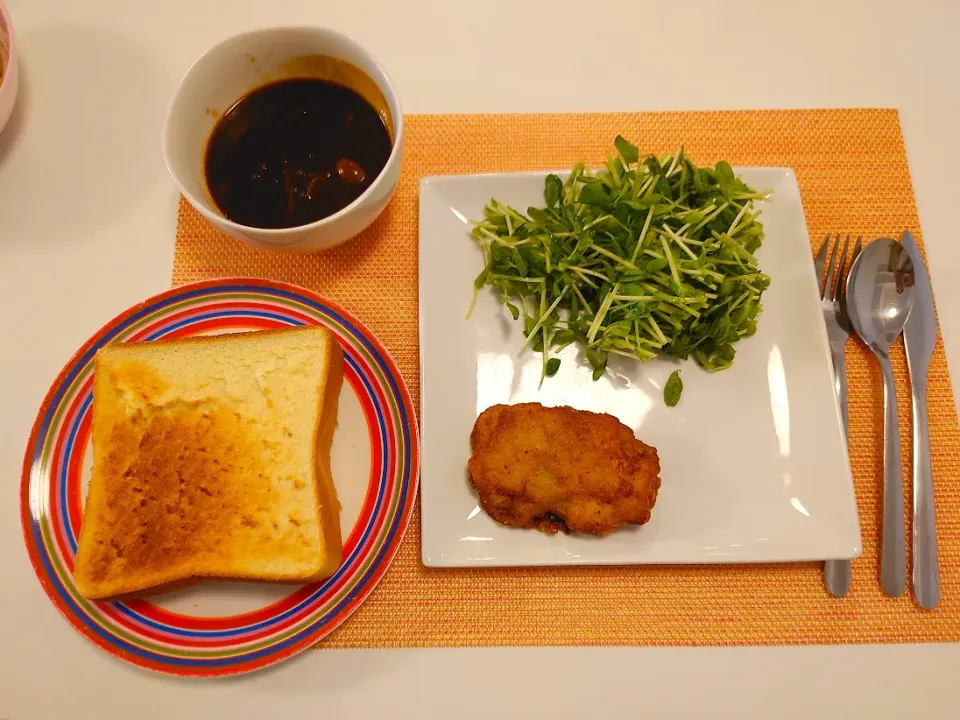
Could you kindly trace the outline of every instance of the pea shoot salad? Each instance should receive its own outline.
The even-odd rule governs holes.
[[[597,381],[605,372],[610,354],[647,362],[661,353],[683,359],[690,357],[710,372],[730,367],[735,355],[734,343],[755,333],[762,294],[771,281],[760,270],[755,254],[765,236],[754,201],[766,199],[769,193],[756,191],[736,177],[729,163],[721,161],[714,167],[696,167],[681,149],[660,159],[652,155],[640,159],[637,147],[618,135],[615,155],[607,159],[604,169],[594,173],[577,164],[565,181],[552,174],[545,181],[545,207],[530,207],[525,214],[493,198],[485,208],[483,220],[476,222],[471,234],[483,249],[484,268],[476,278],[468,318],[484,285],[492,285],[515,320],[523,317],[525,347],[543,353],[542,379],[557,374],[561,360],[550,355],[575,342],[582,347]]]

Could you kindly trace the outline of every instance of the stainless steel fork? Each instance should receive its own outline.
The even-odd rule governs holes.
[[[845,363],[845,346],[852,327],[846,306],[845,271],[850,235],[846,235],[841,249],[839,233],[831,244],[831,235],[827,233],[815,260],[815,267],[820,284],[821,306],[832,354],[834,375],[834,387],[841,411],[845,442],[848,446],[848,418],[847,387]],[[849,560],[828,560],[824,566],[824,578],[827,589],[834,597],[843,597],[849,592],[851,581],[851,565]],[[862,251],[862,236],[858,236],[850,265]],[[830,263],[827,267],[827,255]]]

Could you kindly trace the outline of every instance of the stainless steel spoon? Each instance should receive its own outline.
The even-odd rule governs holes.
[[[914,303],[914,269],[909,254],[899,243],[887,238],[881,238],[867,245],[852,266],[847,283],[848,310],[855,331],[878,359],[882,372],[884,388],[884,462],[881,582],[884,592],[891,597],[901,596],[906,584],[906,555],[903,484],[896,392],[889,354],[891,347],[901,333]]]

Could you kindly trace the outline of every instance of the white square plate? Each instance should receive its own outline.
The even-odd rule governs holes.
[[[482,251],[468,233],[491,197],[521,209],[543,205],[544,172],[425,178],[420,185],[420,313],[422,396],[422,559],[426,566],[497,566],[589,564],[763,562],[855,558],[861,551],[857,511],[837,402],[833,394],[831,362],[798,186],[790,169],[739,169],[737,173],[752,187],[773,190],[772,199],[762,205],[766,239],[757,254],[763,271],[771,277],[756,335],[739,342],[733,367],[711,375],[693,363],[664,358],[643,364],[612,356],[608,374],[594,383],[589,366],[579,363],[575,346],[564,350],[559,374],[540,383],[541,355],[530,351],[518,352],[523,340],[521,323],[512,319],[493,290],[484,288],[470,319],[465,319],[475,277],[483,267]],[[466,477],[470,434],[478,414],[491,405],[532,401],[613,414],[659,451],[662,485],[650,522],[600,538],[500,527],[481,510]],[[685,388],[678,407],[665,407],[661,394],[666,378],[680,366]]]

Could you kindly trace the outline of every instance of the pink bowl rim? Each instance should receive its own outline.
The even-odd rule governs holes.
[[[7,40],[8,56],[2,77],[0,77],[0,93],[7,85],[7,78],[13,74],[9,71],[16,66],[16,47],[15,34],[11,17],[4,3],[0,0],[0,18],[4,27]]]

